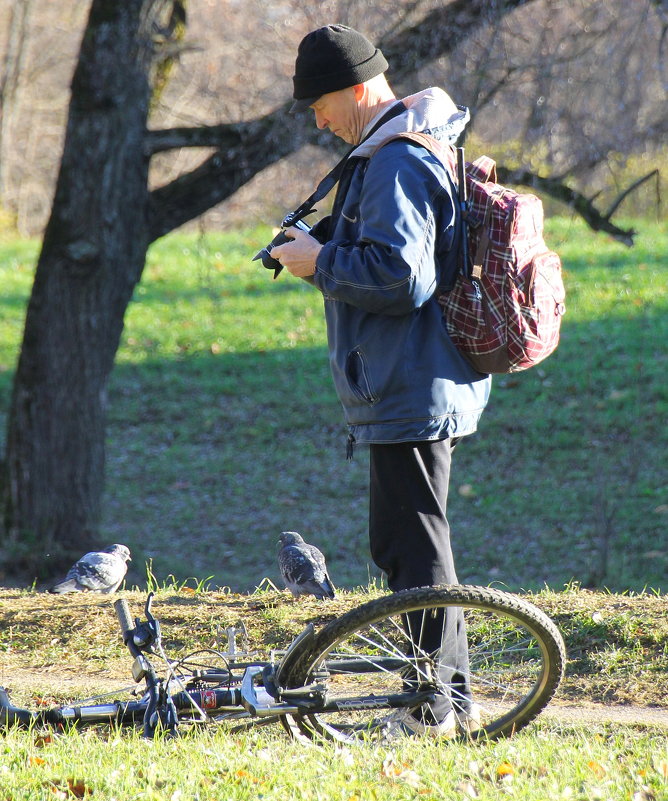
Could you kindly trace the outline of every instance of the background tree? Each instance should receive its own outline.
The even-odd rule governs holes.
[[[185,10],[178,0],[130,0],[122,4],[92,0],[73,81],[62,159],[33,287],[9,411],[3,489],[5,517],[3,559],[35,575],[45,551],[51,553],[50,569],[65,565],[95,542],[103,483],[106,391],[128,304],[142,274],[147,248],[153,240],[209,211],[269,168],[291,170],[304,151],[318,170],[336,154],[317,154],[318,134],[288,118],[286,97],[296,41],[310,28],[341,17],[375,36],[392,64],[391,81],[402,95],[433,81],[457,89],[457,100],[473,107],[477,130],[489,139],[509,139],[509,169],[557,194],[566,188],[583,209],[596,211],[593,201],[568,186],[567,177],[587,167],[592,175],[642,126],[646,142],[660,142],[666,128],[666,107],[656,103],[657,79],[635,80],[628,94],[620,82],[612,105],[608,96],[598,98],[602,107],[614,106],[600,123],[610,135],[585,148],[596,125],[588,92],[596,92],[573,65],[581,58],[590,68],[617,52],[609,47],[632,34],[642,50],[627,52],[603,68],[614,74],[632,61],[658,42],[655,0],[624,5],[558,3],[535,0],[454,0],[449,3],[404,2],[389,15],[380,3],[327,3],[287,14],[263,4],[264,26],[253,27],[248,3],[211,1],[196,33],[203,41],[196,50],[184,40]],[[314,178],[281,182],[287,188],[276,217],[300,199]],[[206,67],[196,74],[183,68],[173,83],[165,83],[170,66],[179,54]],[[632,236],[597,211],[600,227],[629,242]],[[189,96],[200,97],[195,124],[174,125],[189,115]],[[207,25],[219,38],[210,42],[221,58],[208,64]],[[608,122],[622,115],[626,123],[615,135]],[[580,148],[571,144],[581,132]],[[574,87],[567,74],[578,76]]]
[[[7,22],[7,39],[5,50],[3,70],[0,76],[0,198],[5,196],[6,179],[4,167],[10,161],[9,154],[11,150],[11,123],[10,116],[14,110],[19,78],[25,54],[25,41],[27,26],[27,19],[30,5],[29,0],[20,0],[11,8]]]
[[[106,386],[122,331],[124,314],[142,270],[149,239],[145,222],[149,162],[144,152],[144,133],[153,89],[159,77],[162,50],[183,25],[181,4],[159,0],[130,0],[121,4],[93,1],[74,78],[64,150],[51,215],[45,233],[27,313],[23,344],[15,378],[8,425],[5,491],[5,552],[15,565],[33,568],[45,552],[54,554],[54,565],[64,565],[94,541],[103,483]]]

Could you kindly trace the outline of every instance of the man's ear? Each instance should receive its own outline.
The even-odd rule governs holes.
[[[357,84],[352,87],[356,101],[358,102],[363,98],[365,89],[364,84]]]

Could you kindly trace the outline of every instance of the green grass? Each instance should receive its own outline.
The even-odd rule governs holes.
[[[246,799],[303,799],[307,801],[375,801],[415,799],[476,799],[495,801],[501,797],[520,799],[666,799],[666,738],[656,734],[593,727],[587,731],[565,728],[559,736],[559,760],[554,760],[554,732],[539,728],[531,737],[521,734],[509,741],[488,745],[441,746],[414,742],[395,750],[362,747],[353,749],[324,746],[315,751],[284,739],[272,729],[231,738],[217,733],[172,741],[144,742],[136,736],[112,734],[106,739],[74,732],[47,742],[15,733],[3,739],[4,754],[0,771],[0,794],[12,801],[80,797],[95,799],[149,799],[153,801],[212,801]]]
[[[278,532],[296,528],[326,552],[335,584],[345,587],[364,586],[378,573],[369,560],[366,533],[367,455],[360,447],[352,463],[345,461],[345,428],[329,375],[321,297],[307,285],[283,275],[277,280],[250,259],[271,234],[265,229],[226,235],[171,235],[151,248],[144,277],[129,310],[109,394],[107,487],[100,540],[125,542],[133,549],[132,583],[144,578],[143,564],[151,558],[155,577],[212,576],[212,583],[250,591],[266,577],[278,582],[275,554]],[[477,435],[464,440],[456,451],[449,508],[460,581],[499,584],[514,589],[559,588],[571,580],[619,591],[666,590],[668,509],[666,457],[666,342],[668,338],[668,225],[638,222],[637,246],[630,250],[568,219],[551,220],[547,240],[563,256],[568,308],[558,351],[540,366],[520,375],[495,379],[492,398]],[[5,240],[0,246],[0,424],[3,428],[37,244]]]

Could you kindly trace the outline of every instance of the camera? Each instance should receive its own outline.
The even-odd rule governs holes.
[[[257,253],[253,261],[261,259],[262,263],[265,268],[274,270],[274,279],[276,279],[283,268],[279,261],[275,259],[270,255],[274,246],[280,245],[292,240],[286,234],[286,229],[284,226],[270,243]],[[291,225],[305,232],[310,232],[311,228],[304,220],[300,219]]]

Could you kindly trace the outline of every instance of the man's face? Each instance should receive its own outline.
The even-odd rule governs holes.
[[[319,130],[326,128],[349,144],[358,144],[363,126],[361,122],[361,115],[354,88],[351,87],[322,95],[310,108],[314,111],[316,124]]]

